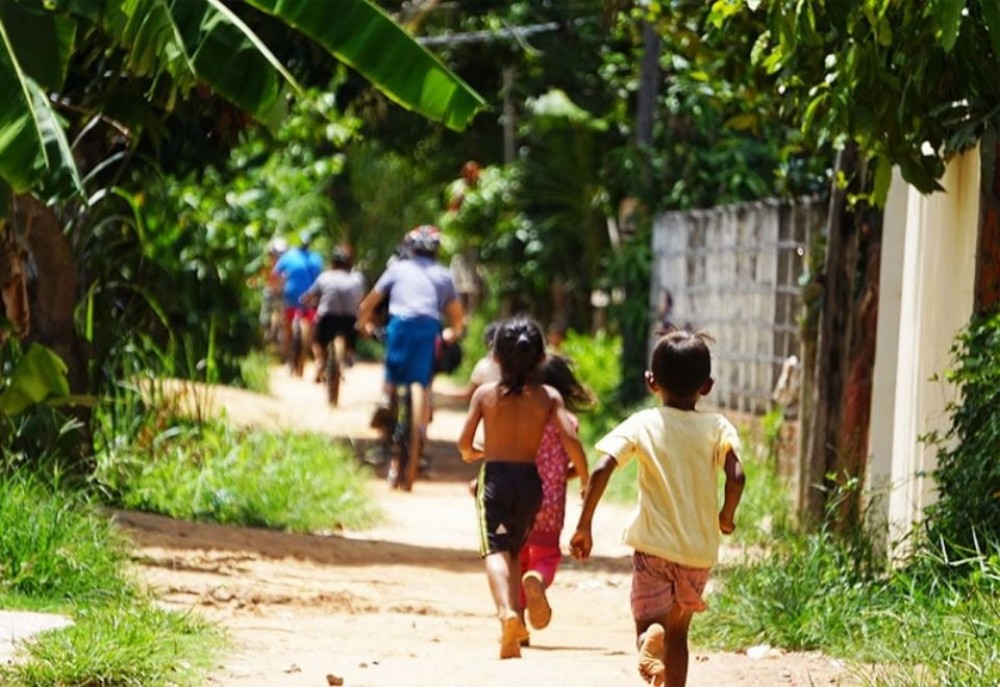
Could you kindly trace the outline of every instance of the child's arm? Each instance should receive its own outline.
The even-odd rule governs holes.
[[[741,462],[735,452],[731,448],[726,456],[724,469],[726,476],[723,505],[719,515],[719,525],[721,533],[730,534],[735,530],[734,518],[736,509],[741,499],[745,483],[745,477]]]
[[[588,466],[585,454],[574,425],[560,395],[555,391],[553,401],[553,416],[560,438],[561,444],[581,481],[581,489],[587,486],[588,480]]]
[[[471,462],[483,458],[484,454],[482,450],[473,446],[476,430],[482,417],[481,403],[483,387],[481,387],[473,394],[463,429],[457,442],[457,446],[464,462]]]
[[[575,533],[571,536],[570,547],[572,556],[577,559],[586,559],[590,554],[593,543],[591,529],[593,514],[611,476],[618,464],[613,456],[605,455],[598,464],[591,475],[584,497],[584,502]]]

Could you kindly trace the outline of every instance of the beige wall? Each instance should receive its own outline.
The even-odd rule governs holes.
[[[966,325],[972,312],[979,202],[980,171],[978,149],[952,159],[941,182],[946,191],[924,196],[904,183],[898,173],[894,178],[886,208],[881,271],[878,332],[874,379],[869,471],[867,483],[872,523],[889,535],[889,542],[898,543],[934,497],[933,482],[920,475],[936,468],[935,451],[918,440],[929,431],[947,431],[946,404],[955,397],[954,389],[941,375],[951,363],[950,350],[957,333]]]

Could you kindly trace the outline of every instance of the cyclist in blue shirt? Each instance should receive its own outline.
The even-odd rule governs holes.
[[[312,232],[302,232],[300,245],[286,251],[275,264],[273,274],[280,279],[284,309],[283,328],[283,350],[286,360],[290,360],[293,324],[297,319],[302,329],[302,341],[306,342],[310,341],[310,329],[316,308],[309,307],[300,302],[301,297],[306,293],[323,269],[323,261],[320,255],[309,248],[314,236]]]

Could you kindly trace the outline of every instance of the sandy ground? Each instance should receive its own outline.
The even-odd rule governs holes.
[[[385,523],[371,530],[323,535],[296,535],[273,531],[197,524],[132,512],[115,514],[138,546],[138,569],[168,607],[200,613],[226,628],[232,645],[206,684],[242,687],[272,687],[313,685],[386,686],[639,685],[628,600],[629,552],[617,542],[627,508],[603,502],[596,516],[594,558],[582,564],[566,558],[549,595],[555,613],[550,627],[534,632],[521,660],[498,661],[498,628],[476,547],[473,504],[465,485],[475,468],[462,464],[453,446],[463,415],[460,409],[438,408],[429,436],[435,469],[432,481],[419,482],[412,493],[391,492],[382,480],[373,478],[369,488],[386,515]],[[360,364],[348,371],[340,409],[328,408],[320,385],[289,378],[283,369],[274,369],[271,398],[225,388],[201,396],[201,408],[225,413],[235,422],[313,430],[352,440],[360,452],[373,436],[367,422],[380,385],[380,367]],[[759,648],[748,655],[693,650],[689,685],[855,685],[843,665],[819,654],[788,654]],[[572,498],[567,521],[575,522],[578,506]]]

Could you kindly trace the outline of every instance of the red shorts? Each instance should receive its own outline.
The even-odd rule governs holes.
[[[301,306],[286,306],[284,310],[284,319],[286,323],[291,324],[297,317],[304,320],[309,324],[313,323],[316,313],[316,308]]]
[[[631,604],[634,618],[637,623],[656,621],[666,617],[676,604],[682,609],[694,612],[707,610],[707,605],[701,597],[709,577],[710,568],[694,568],[678,564],[661,558],[636,551],[633,555],[633,573],[631,595]]]

